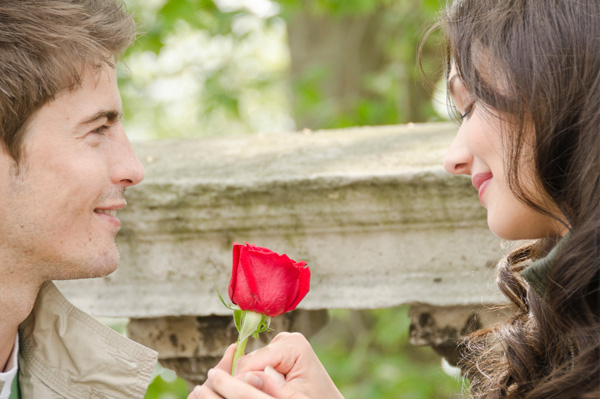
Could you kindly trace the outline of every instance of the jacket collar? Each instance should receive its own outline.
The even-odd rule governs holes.
[[[26,392],[28,384],[42,383],[53,391],[61,394],[66,398],[143,398],[156,363],[157,353],[124,337],[83,312],[68,302],[52,282],[43,284],[31,314],[20,326],[21,346],[19,362],[22,369],[28,371],[20,376],[21,391]]]
[[[546,300],[546,291],[550,279],[549,277],[566,243],[571,236],[570,231],[551,249],[545,257],[536,260],[523,270],[522,270],[520,274],[541,299]]]

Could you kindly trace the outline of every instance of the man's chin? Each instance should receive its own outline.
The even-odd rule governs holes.
[[[115,254],[105,254],[102,256],[97,258],[74,263],[70,265],[65,264],[54,277],[53,280],[70,280],[94,278],[98,278],[107,276],[114,272],[117,269],[119,262],[118,250]]]

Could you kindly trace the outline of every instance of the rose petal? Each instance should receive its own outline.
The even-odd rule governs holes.
[[[243,310],[250,310],[273,317],[294,309],[309,291],[310,277],[310,271],[306,266],[306,262],[296,262],[284,254],[280,255],[268,249],[245,243],[244,247],[234,242],[233,273],[230,284],[230,298]]]
[[[256,280],[255,274],[256,268],[254,265],[255,258],[249,255],[249,248],[245,246],[241,248],[240,257],[240,264],[242,268],[243,275],[245,278],[246,283],[248,292],[245,293],[244,298],[247,305],[245,306],[254,306],[254,302],[255,303],[260,301],[260,296],[259,285]],[[239,303],[243,310],[246,310]]]
[[[298,293],[296,298],[293,302],[285,311],[286,312],[290,311],[295,309],[298,305],[304,298],[310,290],[310,280],[311,274],[310,269],[306,266],[306,262],[302,261],[295,264],[299,272],[299,288]]]
[[[228,290],[229,297],[233,303],[237,303],[234,299],[234,294],[236,290],[237,276],[237,271],[239,262],[240,252],[241,245],[235,242],[233,244],[233,260],[232,265],[233,265],[231,278]]]

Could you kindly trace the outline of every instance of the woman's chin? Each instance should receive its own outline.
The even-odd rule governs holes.
[[[488,209],[488,216],[487,218],[488,226],[492,233],[498,237],[505,240],[528,240],[546,238],[552,236],[561,235],[561,232],[556,221],[545,215],[538,214],[536,218],[528,218],[524,215],[514,214],[497,215]]]

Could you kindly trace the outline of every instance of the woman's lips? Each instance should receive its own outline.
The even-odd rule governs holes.
[[[491,180],[493,176],[492,173],[481,173],[474,175],[472,178],[472,183],[474,187],[478,190],[478,195],[481,203],[483,204],[482,196],[486,188]]]

